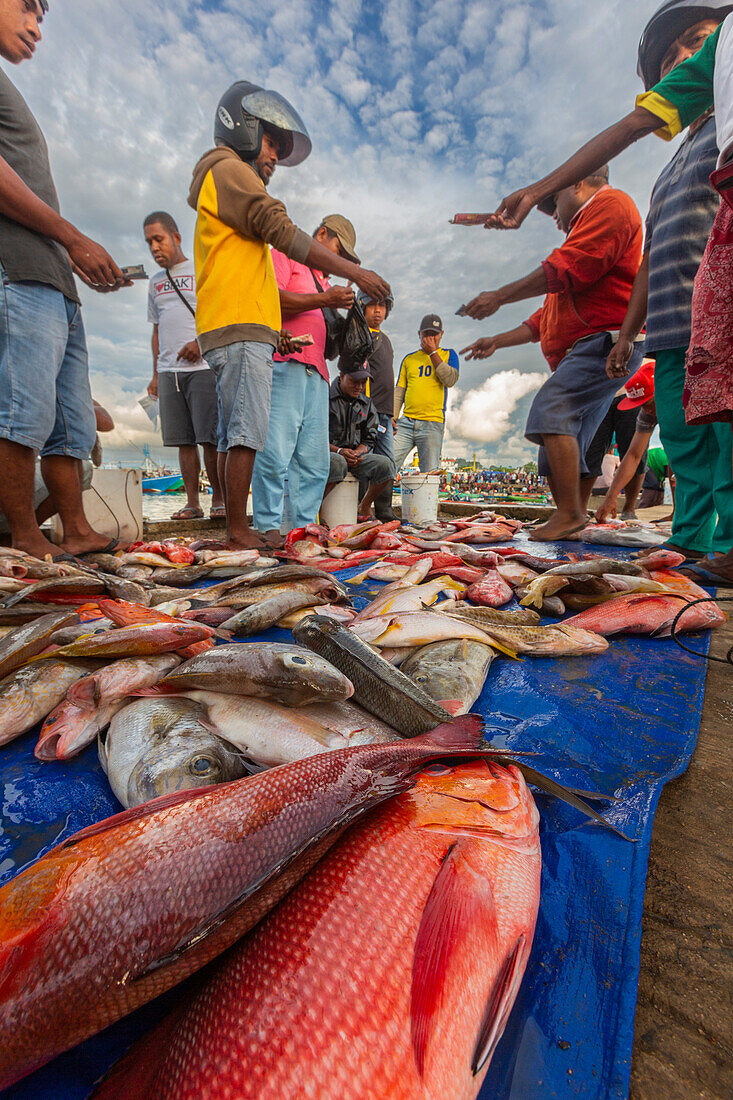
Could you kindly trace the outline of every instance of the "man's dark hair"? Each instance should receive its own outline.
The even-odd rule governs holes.
[[[313,231],[312,237],[315,239],[322,228],[326,231],[328,239],[330,240],[336,237],[338,235],[328,227],[322,224],[318,224],[320,225]]]
[[[162,211],[156,211],[149,214],[145,219],[143,225],[144,229],[153,224],[159,224],[168,232],[172,235],[181,235],[178,226],[175,220],[169,213]]]

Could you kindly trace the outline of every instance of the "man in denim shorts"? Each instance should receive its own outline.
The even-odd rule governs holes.
[[[41,471],[50,495],[57,502],[64,529],[63,551],[73,555],[107,549],[109,541],[92,530],[83,512],[81,468],[95,444],[95,416],[90,392],[85,335],[73,270],[94,289],[116,289],[125,284],[121,271],[105,250],[61,217],[44,138],[26,102],[4,72],[0,71],[0,470],[0,509],[8,519],[14,546],[40,558],[58,555],[58,549],[41,534],[34,511],[34,469],[37,452],[41,454]],[[5,0],[0,6],[0,57],[14,65],[31,58],[41,37],[40,25],[48,7],[48,0]]]
[[[275,347],[288,357],[299,347],[282,340],[280,298],[269,245],[289,258],[319,271],[352,280],[372,298],[385,299],[391,288],[379,276],[332,251],[293,224],[283,204],[267,194],[266,187],[278,164],[298,165],[310,154],[311,143],[302,120],[283,96],[245,81],[236,82],[222,98],[217,111],[214,134],[216,147],[204,155],[195,167],[188,203],[197,213],[194,248],[197,288],[197,334],[202,353],[216,376],[219,408],[219,456],[227,510],[227,544],[231,549],[267,547],[268,543],[249,527],[246,510],[255,457],[265,447],[269,423]]]

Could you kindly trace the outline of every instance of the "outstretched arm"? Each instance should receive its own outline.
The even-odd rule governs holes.
[[[524,323],[514,329],[489,337],[481,338],[460,352],[461,355],[466,355],[467,360],[479,360],[489,358],[498,350],[507,347],[524,345],[533,341],[534,335],[529,325]]]
[[[645,107],[636,107],[632,112],[592,139],[563,164],[542,179],[506,197],[495,212],[486,221],[485,228],[517,229],[535,205],[563,189],[583,180],[622,152],[636,141],[660,128],[665,122]]]
[[[493,291],[483,292],[464,306],[461,312],[475,319],[483,319],[492,316],[501,306],[546,294],[548,290],[547,276],[543,267],[539,267],[527,276]]]

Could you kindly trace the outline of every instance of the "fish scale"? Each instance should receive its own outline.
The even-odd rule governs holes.
[[[507,997],[501,999],[496,1029],[501,1034],[529,955],[539,901],[540,861],[537,809],[518,771],[491,766],[491,780],[456,783],[460,801],[436,794],[429,775],[420,777],[414,792],[397,799],[355,826],[270,916],[222,962],[192,1003],[134,1050],[94,1096],[94,1100],[122,1100],[122,1096],[143,1095],[162,1100],[389,1100],[475,1100],[485,1075],[488,1060],[473,1073],[472,1065],[487,1006],[507,958],[517,951],[517,972]],[[443,784],[462,774],[475,775],[484,764],[452,767]],[[517,797],[484,802],[502,784]],[[462,834],[473,825],[496,831],[481,838]]]
[[[294,763],[227,785],[157,800],[83,831],[56,848],[0,890],[0,1090],[184,979],[231,945],[269,910],[325,850],[320,842],[368,808],[409,787],[419,766],[445,755],[475,755],[481,732],[477,719],[463,719],[424,740],[345,749]],[[193,946],[184,952],[179,948],[193,938]]]

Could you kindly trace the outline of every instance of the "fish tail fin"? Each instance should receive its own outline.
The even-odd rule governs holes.
[[[423,744],[427,749],[431,746],[439,747],[447,753],[454,751],[479,750],[483,739],[484,725],[483,717],[477,714],[461,715],[453,720],[438,725],[427,733],[411,739],[412,744]]]

